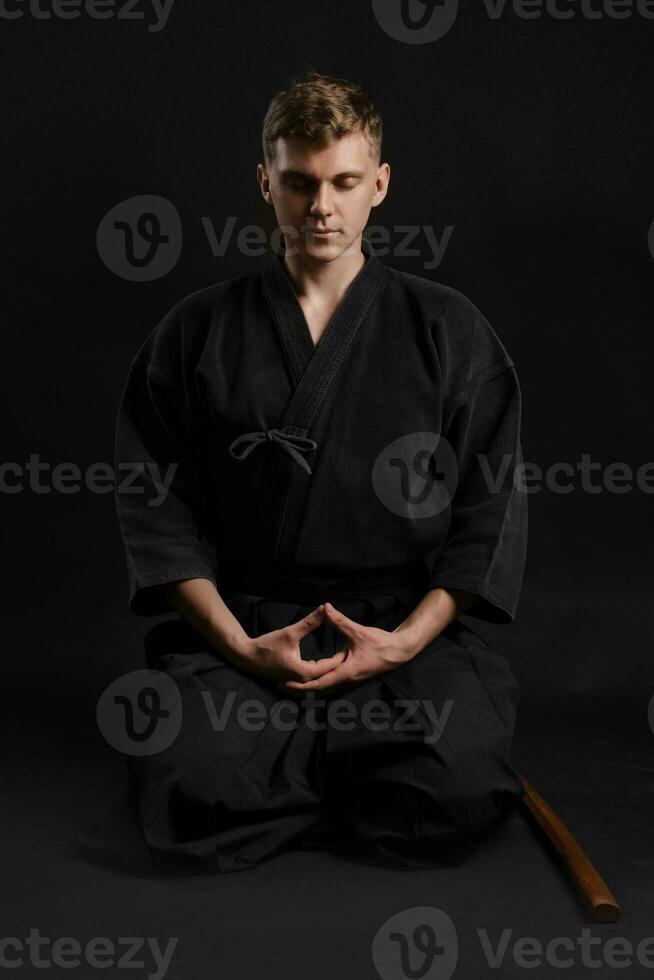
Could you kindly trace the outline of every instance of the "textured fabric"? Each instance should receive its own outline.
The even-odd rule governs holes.
[[[492,328],[473,304],[455,290],[384,266],[364,245],[367,261],[349,288],[316,348],[280,255],[258,271],[207,287],[183,299],[147,337],[133,359],[121,398],[116,429],[117,510],[127,558],[130,608],[144,616],[168,611],[154,585],[194,576],[216,581],[218,572],[243,556],[254,566],[287,570],[301,576],[340,576],[421,560],[431,575],[428,585],[470,590],[480,597],[468,614],[490,621],[511,622],[515,616],[524,567],[527,533],[527,494],[515,490],[515,472],[520,463],[520,391],[514,365]],[[447,479],[441,479],[441,449],[450,446],[450,457],[442,457]]]
[[[182,620],[159,622],[148,635],[148,663],[172,677],[180,689],[183,711],[182,730],[171,746],[156,755],[128,759],[130,781],[146,843],[157,854],[194,859],[199,869],[217,872],[245,870],[289,848],[341,848],[405,868],[433,867],[460,862],[509,807],[520,800],[520,780],[509,759],[519,695],[517,682],[505,660],[458,620],[408,663],[344,692],[335,692],[313,708],[280,695],[273,684],[237,669],[208,649],[204,640]],[[314,606],[284,603],[261,596],[223,592],[225,600],[250,634],[258,635],[300,619]],[[335,603],[345,614],[360,622],[393,630],[416,602],[408,589]],[[303,640],[303,657],[330,656],[339,646],[336,632],[328,626]],[[237,721],[247,701],[261,706],[261,719],[255,731]],[[387,717],[366,724],[366,712],[374,704],[387,706]],[[338,701],[352,706],[334,723],[327,707]]]
[[[200,290],[180,302],[147,337],[133,359],[120,402],[116,430],[117,512],[126,553],[130,609],[144,616],[169,612],[156,585],[196,576],[213,581],[250,637],[287,626],[327,599],[359,623],[393,630],[432,587],[462,588],[478,595],[468,615],[506,624],[515,617],[523,572],[527,534],[526,495],[517,491],[514,476],[520,462],[520,391],[514,365],[494,331],[474,305],[453,289],[384,266],[363,243],[366,260],[316,346],[280,255],[260,270]],[[179,686],[183,707],[182,731],[161,753],[126,760],[144,838],[155,853],[185,855],[214,871],[243,870],[292,845],[307,847],[340,841],[411,868],[460,860],[520,793],[519,779],[509,760],[519,688],[505,660],[458,620],[408,663],[332,697],[350,699],[358,719],[353,729],[313,728],[306,706],[290,732],[270,722],[253,732],[234,719],[240,705],[253,698],[269,713],[283,698],[276,686],[229,665],[182,621],[170,620],[154,627],[146,641],[148,664],[168,673]],[[344,647],[334,629],[325,625],[301,641],[303,657],[329,656]],[[393,722],[380,731],[361,721],[365,707],[375,701],[390,712]],[[216,732],[206,709],[207,699],[217,713],[231,704],[230,723]],[[403,700],[418,702],[413,731],[402,730]],[[438,739],[428,705],[439,715],[448,701],[453,707]]]

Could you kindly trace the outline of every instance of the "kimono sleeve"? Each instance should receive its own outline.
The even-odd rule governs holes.
[[[133,359],[120,399],[115,430],[115,504],[126,557],[130,610],[140,615],[154,615],[172,611],[156,586],[188,578],[205,578],[216,584],[214,569],[217,563],[215,553],[201,533],[200,524],[202,482],[195,463],[184,420],[184,397],[169,382],[155,373],[145,356]]]
[[[464,399],[452,412],[444,435],[455,453],[458,469],[456,485],[451,501],[451,519],[445,542],[430,566],[430,588],[457,588],[475,593],[478,597],[465,614],[490,622],[509,623],[514,621],[522,583],[527,547],[527,495],[516,472],[523,462],[521,442],[521,392],[514,366],[504,364],[484,372]]]

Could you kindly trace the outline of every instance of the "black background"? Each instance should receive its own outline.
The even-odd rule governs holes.
[[[202,222],[274,225],[256,183],[262,120],[271,97],[305,67],[360,83],[376,100],[385,123],[383,157],[392,167],[389,195],[369,220],[390,230],[399,225],[455,226],[442,265],[426,272],[427,250],[419,257],[381,256],[387,264],[455,286],[476,303],[493,325],[516,363],[523,394],[524,459],[545,468],[558,461],[624,462],[635,470],[652,459],[652,309],[654,260],[647,243],[652,220],[652,120],[654,23],[635,14],[630,19],[521,19],[510,9],[493,21],[480,3],[462,4],[454,28],[434,44],[408,45],[392,39],[377,25],[370,2],[177,1],[163,31],[150,33],[144,20],[0,19],[2,46],[4,380],[1,389],[4,459],[23,465],[34,452],[47,464],[112,462],[114,415],[130,359],[158,320],[181,296],[265,262],[239,253],[234,240],[224,257],[213,257]],[[594,824],[605,868],[618,836],[633,843],[632,865],[613,865],[613,878],[635,898],[653,858],[624,812],[606,817],[609,801],[652,802],[646,771],[653,741],[646,714],[652,692],[652,495],[637,488],[622,494],[584,492],[578,478],[571,494],[531,493],[529,555],[518,619],[510,628],[473,623],[509,660],[523,690],[519,759],[551,795],[568,785],[580,833]],[[9,757],[25,795],[9,812],[26,849],[42,843],[30,875],[64,859],[59,852],[92,795],[122,777],[94,725],[95,702],[112,678],[143,665],[142,636],[152,623],[128,613],[124,562],[111,493],[37,494],[27,486],[18,494],[3,493],[5,682],[15,740]],[[129,282],[106,268],[95,245],[102,216],[122,200],[149,193],[172,201],[183,220],[183,249],[175,269],[153,282]],[[558,934],[572,934],[585,915],[568,895],[571,912]],[[302,975],[302,956],[286,952],[286,976]],[[253,975],[245,959],[225,977]],[[24,870],[16,893],[31,901]],[[122,934],[139,934],[140,925],[121,922]],[[267,870],[258,880],[274,889],[275,875]],[[48,916],[32,912],[29,923],[45,926]],[[80,865],[92,892],[94,868]],[[63,920],[51,935],[73,934]],[[375,975],[367,960],[356,976]],[[309,960],[314,977],[327,967]],[[231,929],[246,930],[234,912]]]

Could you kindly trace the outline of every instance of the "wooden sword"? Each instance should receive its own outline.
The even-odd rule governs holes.
[[[588,905],[595,921],[602,923],[615,923],[621,918],[621,908],[614,896],[580,845],[557,815],[530,783],[521,776],[523,791],[522,802],[542,832],[564,863],[569,875]]]

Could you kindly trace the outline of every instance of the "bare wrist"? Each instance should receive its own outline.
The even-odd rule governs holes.
[[[241,658],[249,658],[253,652],[254,646],[254,639],[244,632],[232,642],[231,647],[234,653]]]
[[[421,641],[415,626],[400,624],[394,631],[402,651],[407,660],[412,659],[422,648]]]
[[[213,646],[229,660],[239,660],[249,657],[252,651],[253,639],[243,630],[226,635],[214,628],[212,631],[212,640]]]

